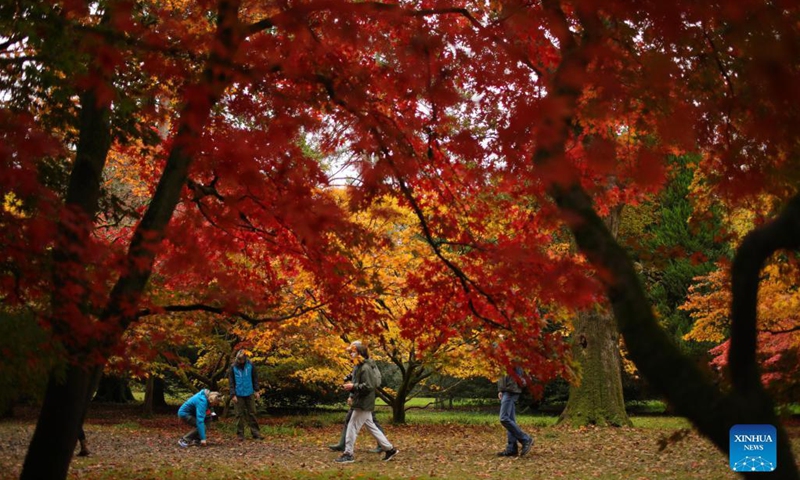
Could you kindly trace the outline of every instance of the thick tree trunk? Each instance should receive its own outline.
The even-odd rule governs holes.
[[[401,397],[398,395],[392,403],[392,422],[396,424],[404,424],[406,420],[406,412],[405,405],[406,399],[405,395]]]
[[[735,381],[733,391],[724,393],[688,357],[683,354],[657,322],[632,263],[624,250],[615,240],[592,208],[590,198],[577,185],[569,190],[554,190],[554,196],[563,209],[583,221],[571,226],[581,249],[595,266],[610,273],[606,289],[613,308],[618,327],[629,350],[630,357],[650,384],[662,393],[678,414],[687,417],[703,435],[710,439],[721,451],[727,453],[729,448],[729,430],[735,424],[769,424],[777,427],[777,460],[779,468],[773,473],[744,473],[745,477],[764,478],[798,479],[798,470],[792,454],[790,440],[776,415],[774,405],[761,384],[754,355],[755,343],[750,337],[755,337],[755,303],[747,310],[748,314],[733,312],[733,323],[744,323],[750,325],[750,329],[739,326],[732,328],[732,344],[734,335],[747,337],[738,343],[749,345],[735,362],[731,359],[732,377],[746,376],[741,382],[747,389],[738,388]],[[747,272],[751,278],[749,289],[757,289],[759,262],[751,262],[757,255],[742,249],[750,244],[746,238],[734,262],[734,277],[744,274],[736,270],[739,263],[756,263]],[[794,199],[782,221],[795,224],[787,228],[797,243],[800,239],[800,201],[799,197]],[[734,280],[734,308],[741,295]]]
[[[90,287],[75,266],[84,264],[76,246],[85,245],[97,209],[103,170],[111,144],[110,111],[108,107],[100,105],[94,91],[85,91],[80,96],[81,111],[79,119],[80,131],[76,156],[65,199],[65,212],[59,225],[56,246],[53,252],[52,330],[58,336],[69,336],[75,312],[85,312],[89,306],[81,303],[85,295],[74,296],[70,291],[86,291]],[[99,370],[91,365],[70,363],[65,376],[50,373],[40,416],[22,468],[21,480],[45,480],[66,478],[70,461]],[[71,349],[71,362],[86,361],[81,352]]]
[[[588,425],[611,426],[628,426],[632,425],[625,410],[621,374],[621,356],[619,350],[619,337],[613,315],[602,306],[598,305],[595,310],[580,313],[575,321],[572,353],[581,368],[581,382],[571,384],[566,408],[559,418],[558,423],[566,423],[576,427]],[[604,220],[612,235],[617,238],[622,211],[622,207],[615,207]]]
[[[618,335],[613,317],[610,313],[598,309],[591,312],[582,312],[576,320],[573,335],[573,357],[581,367],[581,383],[571,384],[567,405],[557,422],[574,426],[596,425],[603,426],[630,426],[631,422],[626,413],[622,391],[621,370],[621,362],[619,350]]]
[[[14,411],[15,401],[10,401],[0,412],[0,419],[9,419],[14,417]]]
[[[78,432],[83,422],[88,401],[93,391],[95,375],[99,375],[99,370],[90,371],[70,365],[63,381],[52,374],[48,383],[43,406],[25,460],[20,480],[41,480],[66,478],[68,469],[77,440]],[[47,452],[43,456],[40,452]]]
[[[166,383],[162,377],[154,377],[153,382],[153,386],[152,401],[153,407],[158,408],[168,407],[165,397]]]
[[[105,358],[130,324],[136,320],[135,308],[138,304],[150,275],[164,231],[174,212],[188,177],[188,170],[193,158],[190,150],[206,122],[212,106],[218,101],[231,79],[231,73],[223,66],[229,64],[242,40],[238,27],[238,0],[219,2],[216,38],[220,48],[214,50],[204,71],[198,87],[207,92],[206,96],[195,96],[187,102],[180,115],[176,137],[152,200],[134,233],[121,275],[108,297],[108,302],[98,319],[112,331],[107,337],[89,347],[90,351],[73,351],[76,360],[98,356]],[[75,366],[69,366],[66,381],[60,382],[57,375],[51,374],[42,409],[23,467],[21,480],[58,480],[66,478],[70,461],[77,439],[78,430],[84,418],[93,376]],[[67,197],[68,206],[78,200],[77,208],[91,219],[96,211],[100,177],[106,156],[92,155],[87,159],[80,141]],[[58,254],[65,256],[79,244],[70,238],[57,249],[53,307],[56,324],[68,333],[69,323],[57,315],[71,299],[58,276],[70,274],[58,268],[67,262],[58,262]],[[80,138],[106,137],[107,131],[97,132],[82,122]],[[90,120],[108,112],[88,111],[98,102],[82,101],[82,106]]]
[[[780,248],[800,249],[800,196],[794,198],[778,219],[750,234],[743,242],[734,262],[733,275],[733,298],[730,359],[734,390],[724,393],[676,346],[657,321],[632,261],[595,210],[591,198],[577,181],[562,181],[549,184],[548,191],[567,220],[580,250],[597,270],[602,271],[607,296],[612,306],[618,329],[626,343],[631,359],[650,384],[662,393],[678,414],[686,417],[723,452],[729,452],[729,429],[735,424],[771,424],[777,428],[777,470],[771,473],[742,473],[747,478],[776,478],[796,480],[800,477],[791,449],[791,442],[775,413],[774,404],[761,385],[758,365],[755,360],[756,334],[756,303],[759,275],[763,260]],[[563,107],[546,113],[541,123],[550,125],[547,138],[542,138],[533,157],[534,164],[545,171],[565,157],[567,140],[572,130],[577,103],[584,86],[577,72],[585,74],[592,59],[591,50],[602,37],[603,24],[594,11],[583,11],[579,13],[584,27],[581,44],[577,42],[558,2],[546,2],[545,6],[560,24],[559,37],[562,58],[553,78],[549,96]]]
[[[100,381],[94,400],[99,402],[118,403],[128,403],[135,400],[127,379],[118,376],[104,375]]]
[[[145,394],[143,406],[143,414],[147,416],[152,416],[156,408],[166,407],[164,381],[161,377],[150,375],[147,379],[145,389]]]

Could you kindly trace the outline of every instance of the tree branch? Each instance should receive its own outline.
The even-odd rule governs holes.
[[[760,330],[761,332],[770,334],[775,335],[779,335],[791,333],[795,332],[800,331],[800,326],[797,326],[792,328],[780,330],[772,330],[770,329]]]
[[[230,310],[200,303],[181,305],[172,305],[162,306],[151,309],[143,309],[138,312],[136,316],[137,318],[169,312],[173,313],[199,311],[221,315],[226,315],[239,318],[253,325],[265,323],[276,323],[298,317],[321,308],[327,304],[327,302],[311,306],[296,306],[292,312],[284,315],[263,317],[254,316],[238,310]]]
[[[780,215],[770,222],[755,229],[745,236],[736,253],[732,266],[731,342],[728,357],[733,385],[740,393],[761,388],[759,368],[756,358],[757,332],[757,300],[761,269],[768,258],[779,249],[800,249],[800,195],[796,195],[789,202]]]

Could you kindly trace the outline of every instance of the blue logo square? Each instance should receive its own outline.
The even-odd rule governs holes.
[[[737,472],[773,472],[777,467],[777,451],[776,447],[777,437],[777,431],[773,425],[763,424],[756,424],[752,425],[735,425],[730,429],[729,450],[730,469]]]

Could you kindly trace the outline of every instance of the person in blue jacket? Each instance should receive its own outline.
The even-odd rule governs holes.
[[[245,422],[247,422],[253,438],[257,440],[261,438],[257,420],[255,403],[259,397],[259,384],[256,371],[244,350],[239,350],[235,356],[235,360],[229,371],[229,380],[231,400],[234,404],[237,421],[237,434],[239,441],[244,440]]]
[[[178,415],[181,420],[194,428],[179,440],[179,445],[184,448],[193,445],[199,445],[204,446],[207,444],[206,437],[206,427],[205,422],[207,415],[210,415],[210,408],[219,404],[222,397],[220,393],[204,389],[199,392],[187,400],[178,410]]]

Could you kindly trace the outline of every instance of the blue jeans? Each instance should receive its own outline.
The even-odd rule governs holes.
[[[522,444],[532,441],[531,437],[521,430],[516,422],[515,407],[517,401],[520,395],[515,393],[502,392],[500,412],[500,423],[504,426],[507,431],[507,441],[506,452],[513,453],[518,452],[517,442]]]

